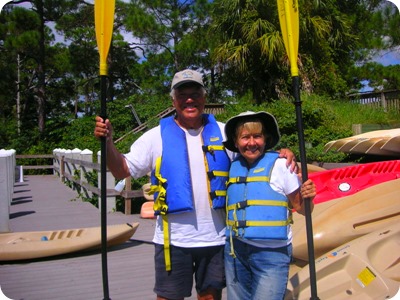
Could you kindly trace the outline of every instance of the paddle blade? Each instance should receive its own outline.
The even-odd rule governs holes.
[[[298,67],[297,63],[299,40],[299,15],[298,0],[277,0],[279,20],[285,47],[287,54],[289,58],[291,69],[291,76],[298,76]]]
[[[97,44],[100,57],[100,75],[107,75],[107,58],[111,42],[113,29],[114,18],[115,4],[115,0],[95,0],[95,27]]]

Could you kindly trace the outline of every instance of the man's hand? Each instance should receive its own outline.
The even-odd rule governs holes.
[[[107,119],[104,121],[101,117],[97,116],[96,116],[95,120],[96,120],[95,128],[94,130],[94,134],[96,138],[106,137],[108,141],[108,139],[112,139],[112,136],[113,130],[111,122]]]
[[[284,158],[286,158],[287,161],[286,166],[289,167],[290,165],[290,170],[293,174],[293,172],[297,174],[300,171],[296,162],[296,158],[294,154],[291,150],[286,148],[283,148],[279,150],[279,157]]]

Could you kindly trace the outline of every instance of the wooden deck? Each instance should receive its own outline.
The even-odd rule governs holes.
[[[38,300],[69,299],[78,300],[103,299],[103,290],[101,256],[100,250],[84,253],[78,253],[50,258],[19,262],[0,262],[0,286],[3,293],[9,298],[15,300]],[[80,201],[77,197],[77,193],[61,183],[58,177],[50,175],[44,176],[25,176],[23,183],[16,183],[10,210],[10,231],[27,231],[63,229],[85,227],[100,226],[100,211],[88,203]],[[109,295],[112,300],[138,299],[156,299],[153,289],[154,281],[153,245],[151,241],[153,236],[155,221],[150,219],[141,219],[139,215],[125,215],[118,212],[107,214],[107,224],[116,224],[130,222],[140,222],[139,228],[129,241],[121,245],[109,248],[107,256],[108,262]],[[186,299],[197,299],[194,290],[191,297]],[[227,299],[224,291],[223,299]]]

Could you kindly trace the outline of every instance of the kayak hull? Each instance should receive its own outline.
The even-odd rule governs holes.
[[[333,299],[356,299],[360,300],[369,299],[381,300],[391,298],[398,293],[400,284],[400,224],[396,223],[384,228],[376,230],[368,234],[343,244],[329,251],[315,260],[316,282],[318,298],[326,300]],[[289,278],[285,300],[294,299],[300,300],[303,299],[310,299],[311,293],[310,285],[309,266],[307,265],[297,272]]]
[[[390,225],[400,223],[400,179],[396,179],[372,186],[352,195],[321,203],[315,205],[312,213],[312,217],[314,248],[315,257],[322,255],[340,245],[376,230],[378,230]],[[308,261],[308,254],[306,226],[304,216],[297,213],[293,213],[293,223],[292,227],[293,237],[293,256],[298,259]]]
[[[0,234],[0,261],[26,260],[71,253],[81,251],[93,250],[101,247],[101,227],[91,227],[87,228],[83,228],[60,230],[4,233]],[[120,244],[128,240],[135,232],[140,223],[125,223],[127,224],[111,225],[107,226],[107,246],[112,246]]]

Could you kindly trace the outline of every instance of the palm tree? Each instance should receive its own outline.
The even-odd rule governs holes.
[[[214,60],[224,70],[226,82],[234,83],[233,91],[241,96],[250,90],[256,103],[278,98],[282,92],[286,94],[290,77],[287,57],[285,51],[283,40],[281,36],[276,2],[257,0],[244,1],[216,0],[214,10],[213,29],[221,33],[219,46],[215,49],[213,56]],[[350,38],[350,29],[346,19],[342,19],[338,16],[330,17],[326,12],[327,7],[321,8],[318,1],[305,2],[303,6],[300,2],[300,48],[298,62],[301,74],[303,90],[312,91],[311,78],[315,79],[316,65],[313,58],[316,57],[325,63],[333,64],[332,49],[335,45],[342,47],[339,41]]]

